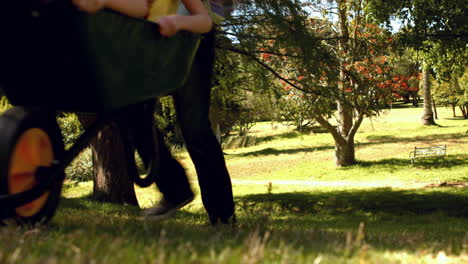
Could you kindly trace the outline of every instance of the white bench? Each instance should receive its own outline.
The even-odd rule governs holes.
[[[420,147],[415,147],[414,150],[409,153],[409,157],[411,161],[411,163],[413,163],[415,159],[419,158],[438,157],[442,157],[446,155],[446,145],[440,145],[440,146]]]

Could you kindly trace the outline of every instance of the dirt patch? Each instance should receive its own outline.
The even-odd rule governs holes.
[[[429,188],[433,188],[448,187],[466,188],[468,187],[468,182],[454,181],[456,182],[448,182],[442,181],[444,182],[434,183],[430,184],[423,187]]]

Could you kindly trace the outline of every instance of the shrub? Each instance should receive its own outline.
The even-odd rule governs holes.
[[[80,182],[93,180],[93,165],[91,149],[87,148],[80,153],[66,169],[65,171],[67,179]]]
[[[85,150],[80,153],[66,169],[65,172],[68,179],[76,181],[89,181],[93,179],[93,169],[92,154],[90,149],[86,148]],[[57,119],[60,126],[64,142],[65,148],[70,148],[77,140],[83,131],[80,123],[76,115],[71,113],[60,113]]]

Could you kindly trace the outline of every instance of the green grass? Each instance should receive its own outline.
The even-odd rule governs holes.
[[[301,134],[286,126],[268,123],[256,124],[251,133],[257,144],[249,147],[225,150],[227,163],[232,176],[238,222],[237,228],[209,226],[199,197],[170,220],[161,223],[144,220],[139,215],[140,211],[137,207],[98,203],[88,198],[92,191],[92,182],[65,184],[61,204],[50,224],[26,229],[11,225],[0,229],[0,263],[458,263],[468,263],[468,133],[468,120],[452,119],[448,110],[439,109],[438,127],[423,127],[419,125],[421,109],[397,108],[371,121],[366,120],[356,136],[358,164],[347,168],[335,169],[332,137],[319,129],[313,129],[311,133]],[[419,161],[411,165],[407,156],[414,146],[438,145],[447,143],[448,157]],[[140,205],[144,208],[152,205],[161,196],[152,188],[136,189]],[[185,152],[177,155],[186,167],[192,180],[196,180],[192,165]]]

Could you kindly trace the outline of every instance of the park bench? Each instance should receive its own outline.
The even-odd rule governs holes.
[[[442,157],[446,155],[446,145],[440,145],[440,146],[420,147],[415,146],[414,150],[410,152],[409,156],[412,164],[413,162],[414,164],[414,160],[418,158],[440,157]]]

